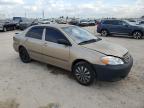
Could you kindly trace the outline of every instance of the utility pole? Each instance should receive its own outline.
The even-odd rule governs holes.
[[[42,15],[43,20],[45,16],[44,11],[43,9],[42,14]]]
[[[26,16],[26,10],[25,12],[25,18]]]

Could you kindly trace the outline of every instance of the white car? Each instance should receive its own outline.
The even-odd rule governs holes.
[[[40,20],[39,23],[42,24],[52,24],[52,22],[47,19],[42,19],[44,20]]]

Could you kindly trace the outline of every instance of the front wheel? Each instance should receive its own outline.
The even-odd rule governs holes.
[[[138,31],[136,31],[133,33],[133,37],[136,39],[141,39],[142,37],[142,33]]]
[[[84,62],[80,62],[76,64],[75,65],[73,69],[73,73],[76,80],[81,84],[86,86],[91,85],[94,81],[95,77],[95,73],[89,63]]]
[[[27,51],[24,47],[21,47],[19,50],[19,54],[21,61],[25,63],[29,63],[31,60],[31,59]]]

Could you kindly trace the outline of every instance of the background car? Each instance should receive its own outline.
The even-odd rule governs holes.
[[[89,25],[89,21],[85,19],[81,19],[79,20],[77,25],[80,26],[88,26]]]
[[[51,24],[52,22],[48,19],[41,19],[37,22],[40,24]]]
[[[31,26],[36,25],[38,24],[38,20],[36,19],[27,19],[23,20],[23,21],[19,23],[19,29],[22,30],[23,30]]]
[[[60,19],[56,19],[56,22],[59,24],[67,24],[67,23],[66,19],[62,18],[58,18]]]
[[[95,20],[88,20],[88,26],[95,26],[96,24]]]
[[[69,24],[74,25],[78,25],[79,20],[77,19],[71,19],[71,21],[69,21]]]
[[[138,25],[134,25],[126,21],[120,20],[102,20],[97,26],[97,31],[99,34],[100,32],[102,36],[107,36],[111,34],[124,36],[128,36],[132,37],[136,39],[140,39],[143,38],[144,34],[144,29],[143,27]]]
[[[16,25],[16,28],[19,29],[19,27],[20,23],[24,22],[28,19],[24,17],[13,17],[13,20]]]
[[[16,28],[16,24],[12,21],[14,20],[6,19],[1,19],[0,22],[0,30],[5,32],[9,30],[15,30]]]

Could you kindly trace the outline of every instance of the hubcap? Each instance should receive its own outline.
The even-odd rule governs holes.
[[[135,39],[140,39],[141,37],[141,33],[139,32],[135,32],[133,35]]]
[[[101,36],[107,36],[107,31],[103,30],[101,34],[103,35]]]
[[[91,78],[89,70],[85,67],[83,66],[78,66],[75,71],[76,78],[82,83],[84,83],[84,84],[89,82]]]

